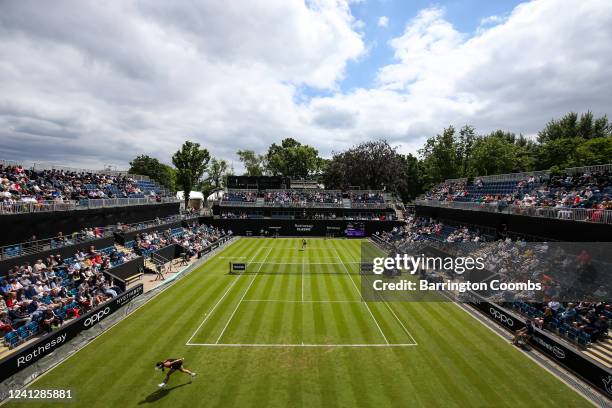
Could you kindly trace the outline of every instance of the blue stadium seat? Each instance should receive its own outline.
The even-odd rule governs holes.
[[[4,344],[10,348],[14,348],[15,347],[22,342],[21,338],[19,336],[16,331],[14,331],[7,333],[4,337]]]

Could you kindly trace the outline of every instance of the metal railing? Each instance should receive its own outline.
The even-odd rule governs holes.
[[[284,208],[343,208],[343,202],[337,203],[313,202],[265,202],[264,205],[265,207]]]
[[[612,164],[605,164],[603,165],[598,165],[588,166],[569,168],[565,170],[566,173],[571,174],[576,174],[580,173],[580,174],[597,172],[612,171]]]
[[[493,212],[537,217],[576,221],[591,222],[605,224],[612,224],[612,210],[599,209],[595,208],[574,208],[552,207],[542,207],[515,205],[502,206],[496,201],[486,203],[472,202],[439,201],[435,200],[415,200],[415,204],[434,207],[458,209],[477,211]]]
[[[117,226],[117,230],[121,232],[131,232],[141,230],[152,227],[177,222],[184,220],[196,218],[199,216],[196,214],[194,215],[190,214],[182,215],[178,214],[170,216],[161,218],[128,224],[122,224]]]
[[[551,173],[548,169],[543,171],[537,171],[503,174],[479,176],[473,178],[475,179],[479,179],[485,182],[496,181],[513,181],[525,179],[531,176],[549,178]],[[605,164],[601,165],[597,165],[568,168],[563,171],[568,174],[578,174],[609,171],[612,171],[612,164]],[[447,179],[443,182],[445,183],[467,182],[468,178],[456,178],[454,179]]]
[[[185,220],[197,219],[199,214],[179,214],[158,219],[128,224],[121,224],[103,227],[95,227],[99,235],[93,237],[83,233],[76,233],[39,240],[23,242],[0,247],[0,259],[4,259],[13,258],[76,244],[112,235],[112,233],[117,231],[128,232],[136,231],[155,226],[162,225]]]
[[[390,204],[382,203],[357,202],[351,202],[351,208],[354,209],[384,209],[392,207]]]
[[[46,163],[33,163],[28,167],[32,170],[36,171],[47,170],[51,170],[67,172],[73,173],[98,174],[124,175],[128,175],[128,170],[117,170],[110,167],[102,169],[81,168],[58,165]]]
[[[0,203],[0,215],[61,211],[84,210],[92,209],[139,205],[147,205],[179,202],[181,201],[173,197],[163,197],[159,198],[127,198],[105,199],[89,199],[77,201],[52,201],[30,202],[6,203]]]
[[[304,201],[296,202],[278,202],[274,201],[264,202],[254,202],[232,201],[224,201],[222,200],[217,202],[220,207],[257,207],[261,208],[265,207],[278,208],[329,208],[362,209],[383,209],[392,208],[393,204],[386,203],[351,202],[349,207],[345,207],[343,202],[332,203],[324,202],[308,202]]]
[[[60,211],[68,211],[77,209],[77,205],[75,201],[43,201],[39,202],[28,202],[6,203],[0,203],[0,215],[30,213]]]
[[[533,171],[531,172],[525,172],[496,175],[480,176],[474,178],[479,179],[484,182],[501,181],[512,181],[523,180],[527,179],[532,176],[535,177],[542,177],[546,179],[550,177],[550,171]]]
[[[5,166],[22,166],[22,163],[17,161],[9,160],[4,160],[0,159],[0,165]]]
[[[383,190],[373,190],[355,189],[350,189],[346,191],[349,195],[352,194],[382,194],[386,192]]]
[[[218,202],[220,206],[233,207],[253,207],[257,205],[257,201],[238,201],[226,200],[222,200]]]
[[[239,189],[241,188],[236,189],[232,188],[228,188],[227,191],[229,193],[256,193],[260,190],[256,189],[251,189],[247,188]]]
[[[43,163],[29,162],[29,164],[21,161],[5,160],[0,159],[0,165],[9,166],[20,166],[26,169],[37,171],[46,170],[52,170],[77,173],[115,175],[128,176],[138,181],[151,181],[150,177],[144,175],[132,174],[125,170],[116,170],[109,166],[103,169],[80,168],[57,165],[53,164]]]
[[[99,234],[95,236],[88,235],[84,233],[75,233],[68,235],[52,237],[52,238],[24,242],[0,247],[0,259],[4,260],[33,254],[49,250],[63,247],[94,240],[112,235],[116,227],[112,226],[113,227],[95,228]]]
[[[263,191],[263,193],[275,193],[279,192],[281,193],[288,192],[307,193],[305,194],[313,193],[336,194],[342,193],[342,190],[328,190],[317,188],[318,189],[307,188],[291,187],[293,188],[281,189],[268,189]]]

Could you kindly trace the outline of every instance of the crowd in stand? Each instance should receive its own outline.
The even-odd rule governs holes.
[[[251,214],[249,214],[246,212],[226,211],[222,211],[221,216],[221,218],[226,219],[246,219],[250,218]]]
[[[165,217],[161,218],[157,217],[154,220],[141,222],[130,224],[117,223],[116,230],[120,232],[128,232],[135,231],[163,224],[179,221],[183,219],[183,215],[172,215]]]
[[[477,229],[467,226],[449,227],[436,220],[408,215],[406,225],[401,228],[396,228],[389,232],[377,234],[378,238],[387,243],[394,252],[401,253],[412,243],[485,242],[473,248],[473,254],[483,258],[487,271],[491,271],[504,282],[536,282],[542,285],[542,291],[501,291],[488,296],[489,301],[498,302],[517,309],[538,327],[556,332],[582,345],[586,345],[605,337],[612,321],[612,306],[607,300],[611,296],[608,277],[600,273],[601,270],[609,270],[610,265],[598,260],[593,260],[588,251],[582,250],[578,255],[567,251],[567,246],[543,243],[532,244],[507,238],[495,241],[492,237],[481,234]],[[438,249],[443,248],[464,250],[465,247],[447,247],[436,245]],[[560,301],[563,299],[588,299],[582,302]],[[434,270],[431,277],[438,276]]]
[[[350,198],[352,202],[357,203],[362,203],[366,204],[370,203],[374,204],[379,203],[385,203],[384,197],[381,193],[377,192],[368,192],[364,193],[359,193],[361,194],[351,193]]]
[[[340,207],[343,203],[345,199],[350,200],[352,205],[356,206],[356,208],[383,204],[385,203],[385,196],[380,192],[345,192],[334,190],[306,189],[301,190],[293,189],[286,190],[260,191],[229,191],[223,196],[222,201],[225,205],[230,205],[233,203],[248,202],[255,203],[258,197],[263,198],[264,203],[268,206],[316,207],[317,204],[330,204]],[[249,218],[248,213],[225,212],[223,218]]]
[[[64,259],[59,255],[51,256],[43,260],[39,259],[32,266],[28,263],[11,268],[5,276],[0,279],[0,332],[4,337],[4,341],[8,346],[13,346],[24,340],[41,332],[49,332],[71,317],[77,317],[120,293],[121,289],[112,282],[103,272],[122,263],[134,258],[134,254],[119,251],[114,247],[98,250],[92,246],[86,251],[78,251],[72,258]]]
[[[288,190],[284,191],[266,192],[264,196],[265,203],[286,204],[313,203],[335,203],[337,204],[342,203],[342,193],[335,191],[323,191],[325,190],[309,191]]]
[[[49,239],[40,240],[34,235],[25,242],[4,247],[0,253],[0,259],[10,258],[23,255],[25,253],[32,253],[72,245],[84,241],[103,237],[113,231],[124,232],[128,232],[135,231],[159,225],[183,220],[186,217],[182,215],[173,215],[144,222],[129,224],[118,223],[114,226],[85,228],[80,231],[70,234],[66,234],[59,232],[57,236]]]
[[[25,253],[32,253],[72,245],[76,243],[103,237],[107,231],[106,229],[99,227],[93,228],[85,228],[80,231],[67,235],[60,231],[57,236],[49,239],[40,240],[33,234],[28,240],[22,243],[9,245],[2,248],[0,255],[0,259],[10,258],[23,255]]]
[[[14,346],[20,342],[41,332],[50,332],[53,328],[61,326],[68,319],[79,316],[120,293],[121,289],[103,273],[109,269],[131,260],[146,251],[150,252],[171,244],[178,244],[184,248],[187,257],[197,256],[205,248],[231,232],[201,225],[196,221],[187,228],[178,228],[161,232],[144,232],[137,235],[133,251],[118,250],[114,246],[97,251],[93,245],[86,251],[79,251],[70,258],[64,259],[59,255],[50,256],[45,259],[40,259],[31,265],[27,262],[13,267],[0,279],[0,335],[4,337],[4,343],[9,346]],[[98,229],[86,229],[85,234],[96,236]],[[58,234],[60,241],[63,234]]]
[[[344,216],[338,217],[335,211],[331,211],[325,212],[321,211],[317,212],[305,212],[298,211],[291,214],[281,213],[277,214],[274,210],[271,215],[272,218],[294,219],[309,220],[333,220],[337,219],[350,220],[358,220],[362,221],[371,220],[395,220],[396,216],[392,213],[373,212],[353,213],[345,213]],[[226,219],[245,219],[262,218],[264,217],[262,212],[234,211],[229,210],[221,212],[221,218]]]
[[[152,189],[148,191],[141,190],[138,182],[131,177],[123,175],[114,175],[91,173],[80,173],[61,170],[40,170],[26,169],[21,166],[6,166],[0,164],[0,203],[11,204],[47,201],[62,202],[72,200],[112,198],[141,198],[147,195],[155,197],[161,194],[159,190]]]
[[[223,237],[227,235],[232,235],[232,231],[226,231],[222,229],[215,228],[205,225],[193,225],[181,234],[174,237],[173,242],[183,247],[187,257],[191,257],[196,256],[200,257],[203,250]]]
[[[199,225],[196,221],[187,228],[179,227],[181,228],[170,229],[160,232],[154,231],[137,234],[134,240],[133,247],[134,251],[139,255],[147,255],[168,245],[177,244],[185,248],[185,253],[190,257],[199,254],[204,248],[217,241],[222,237],[232,232],[203,225]]]
[[[255,192],[227,192],[223,197],[223,201],[246,202],[255,202],[257,199],[257,193]]]
[[[465,201],[483,203],[495,203],[501,211],[510,205],[523,208],[529,207],[567,209],[572,208],[579,208],[608,210],[612,209],[612,179],[610,171],[585,173],[580,175],[568,174],[553,176],[548,179],[541,177],[531,176],[517,182],[487,182],[477,179],[472,183],[461,181],[443,183],[425,194],[424,198],[428,200],[441,201]]]
[[[396,227],[389,232],[384,232],[377,235],[382,239],[399,249],[404,244],[415,242],[431,240],[442,242],[480,242],[492,239],[484,235],[477,229],[466,226],[462,226],[456,227],[448,225],[434,219],[405,214],[405,225],[401,227]]]
[[[598,341],[604,338],[608,333],[612,319],[612,304],[603,302],[596,302],[562,303],[555,299],[546,302],[532,303],[529,305],[537,311],[532,317],[534,324],[541,329],[548,329],[559,330],[561,334],[570,334],[571,337],[579,339],[586,338],[590,343]]]

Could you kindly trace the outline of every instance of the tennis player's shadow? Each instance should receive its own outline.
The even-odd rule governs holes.
[[[138,403],[138,405],[141,405],[155,402],[168,395],[172,391],[178,388],[191,384],[191,382],[188,382],[167,388],[159,389],[150,394],[143,400]]]

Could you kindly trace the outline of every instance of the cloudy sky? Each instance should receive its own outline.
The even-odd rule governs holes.
[[[612,0],[538,0],[529,2],[477,0],[418,1],[414,0],[200,0],[42,1],[8,0],[0,1],[0,158],[96,168],[108,164],[123,168],[138,154],[149,154],[167,162],[184,140],[198,141],[215,155],[236,163],[235,150],[250,149],[263,152],[269,144],[290,136],[316,147],[325,156],[364,140],[385,138],[405,152],[416,152],[426,138],[451,125],[473,124],[480,133],[500,128],[532,135],[550,119],[572,110],[612,115]]]

